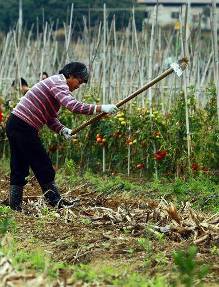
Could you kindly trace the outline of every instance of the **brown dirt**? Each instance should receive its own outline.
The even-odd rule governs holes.
[[[173,267],[172,256],[173,251],[180,249],[185,249],[194,242],[194,234],[184,228],[185,224],[177,221],[187,220],[183,216],[172,209],[163,214],[163,210],[159,211],[159,206],[160,202],[153,201],[148,199],[134,197],[129,194],[112,194],[105,195],[95,192],[90,185],[86,183],[70,188],[62,187],[62,193],[67,198],[72,198],[76,197],[80,200],[80,204],[70,209],[63,209],[57,210],[52,208],[45,212],[45,204],[41,197],[41,192],[37,183],[33,178],[28,184],[25,189],[25,200],[22,213],[14,213],[18,227],[17,234],[19,234],[18,239],[21,248],[26,248],[30,245],[29,241],[32,237],[37,239],[36,247],[44,249],[51,257],[54,261],[61,261],[72,264],[84,263],[88,263],[94,266],[102,264],[123,265],[129,266],[130,271],[145,273],[150,276],[158,274],[170,274]],[[211,247],[218,244],[218,238],[214,239],[213,236],[210,236],[198,245],[199,250],[198,259],[201,263],[210,263],[211,271],[207,279],[210,282],[216,282],[219,277],[219,273],[218,256],[211,253]],[[166,226],[171,223],[175,227],[165,234],[165,240],[158,239],[156,231],[147,231],[147,225]],[[6,198],[9,184],[7,176],[1,174],[0,183],[0,201]],[[150,239],[152,243],[152,251],[144,249],[138,242],[137,239],[142,237]],[[163,254],[168,261],[163,264],[156,258],[155,254]],[[144,262],[149,256],[151,260],[149,267],[144,267]],[[202,234],[196,233],[196,237],[201,238]],[[165,207],[171,208],[171,204]],[[179,226],[182,227],[179,231]],[[209,215],[202,215],[208,217]]]

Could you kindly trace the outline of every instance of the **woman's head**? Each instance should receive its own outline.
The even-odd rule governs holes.
[[[65,65],[59,72],[59,74],[63,74],[66,78],[66,79],[70,79],[68,78],[73,77],[81,79],[83,82],[84,83],[88,83],[89,73],[85,64],[78,62],[70,62],[70,63]]]
[[[89,76],[89,74],[86,65],[82,63],[78,62],[72,62],[62,67],[64,68],[59,71],[59,74],[63,74],[65,76],[67,83],[68,87],[69,85],[69,90],[71,91],[75,90],[79,88],[81,84],[86,83],[87,83]]]

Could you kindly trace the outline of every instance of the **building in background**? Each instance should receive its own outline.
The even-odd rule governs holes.
[[[160,1],[154,0],[137,0],[137,4],[140,4],[145,7],[145,22],[152,25],[153,20],[153,16],[154,7],[158,4],[158,16],[157,18],[159,25],[163,26],[174,25],[176,29],[180,29],[180,14],[185,15],[185,8],[188,2],[187,0],[179,0],[181,1],[173,0],[158,0]],[[204,30],[211,30],[211,12],[212,0],[190,0],[190,8],[189,6],[190,11],[189,15],[190,15],[189,21],[190,25],[197,25],[201,24],[201,28]],[[219,26],[219,0],[216,0],[217,6],[217,12],[218,28]]]

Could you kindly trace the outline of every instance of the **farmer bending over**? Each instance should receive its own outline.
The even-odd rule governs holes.
[[[68,64],[56,75],[51,76],[35,84],[20,100],[20,101],[13,110],[7,122],[6,128],[7,136],[9,140],[11,155],[10,166],[11,170],[10,179],[10,188],[9,203],[11,208],[18,211],[22,210],[22,203],[23,187],[28,182],[24,179],[29,175],[29,166],[32,169],[40,185],[46,201],[52,206],[63,207],[72,203],[62,199],[58,189],[54,181],[55,177],[55,172],[51,161],[38,136],[38,132],[45,124],[54,132],[64,136],[68,140],[71,136],[71,130],[63,125],[58,119],[58,111],[62,105],[74,113],[85,114],[90,115],[102,112],[109,113],[115,113],[118,109],[115,105],[111,104],[103,105],[97,105],[82,103],[72,97],[71,92],[79,88],[82,83],[87,83],[89,74],[85,65],[79,62],[72,62]]]

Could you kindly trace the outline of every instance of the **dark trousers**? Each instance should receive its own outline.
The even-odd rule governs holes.
[[[40,185],[47,184],[54,181],[55,176],[55,172],[50,159],[39,138],[37,130],[16,116],[11,114],[7,122],[6,127],[6,131],[10,146],[11,157],[10,162],[11,173],[10,178],[10,184],[22,186],[26,184],[27,182],[25,178],[29,175],[30,166]]]

